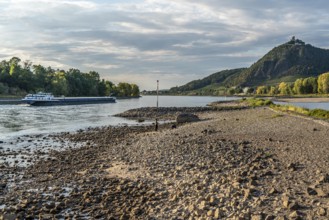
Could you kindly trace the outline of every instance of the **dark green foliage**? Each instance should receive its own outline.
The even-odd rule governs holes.
[[[55,95],[76,96],[106,96],[110,95],[125,96],[139,96],[139,89],[137,85],[125,83],[117,87],[111,82],[103,79],[101,80],[99,75],[96,71],[91,71],[88,73],[84,73],[77,69],[71,69],[67,71],[61,70],[55,70],[50,67],[46,68],[40,65],[34,65],[29,61],[25,61],[22,66],[18,57],[14,57],[8,61],[4,60],[0,62],[0,94],[6,94],[23,95],[27,93],[32,93],[40,91],[50,92]]]

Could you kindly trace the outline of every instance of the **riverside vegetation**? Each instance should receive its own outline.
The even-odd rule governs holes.
[[[27,93],[34,93],[40,91],[45,91],[53,93],[54,95],[75,96],[107,96],[112,95],[120,97],[128,97],[132,96],[135,97],[139,96],[139,87],[135,84],[131,84],[122,82],[117,85],[107,80],[101,79],[98,72],[92,71],[84,73],[77,69],[70,69],[67,71],[57,69],[57,70],[39,65],[33,65],[29,60],[22,63],[20,59],[15,56],[8,61],[4,60],[0,62],[0,97],[6,97],[9,95],[21,96]]]
[[[137,119],[144,117],[153,120],[161,114],[161,119],[173,120],[181,111],[197,114],[202,121],[173,126],[169,124],[161,124],[158,132],[154,132],[154,126],[112,127],[108,126],[83,130],[72,133],[63,133],[41,136],[30,136],[15,140],[13,144],[27,142],[41,147],[35,154],[29,154],[30,146],[18,152],[12,149],[0,148],[0,156],[19,161],[22,152],[25,160],[34,162],[27,168],[20,166],[18,161],[14,167],[9,162],[1,163],[0,204],[5,204],[0,209],[3,218],[34,219],[64,219],[213,219],[329,219],[329,213],[329,157],[328,141],[329,124],[323,121],[311,120],[282,112],[278,113],[268,108],[270,101],[253,99],[239,102],[227,102],[213,103],[211,107],[201,108],[161,108],[159,112],[149,108],[134,109],[120,115]],[[42,147],[53,139],[68,146],[67,150],[44,152]],[[261,107],[247,107],[251,105]]]
[[[318,119],[329,119],[329,111],[321,109],[309,109],[301,107],[290,105],[279,105],[275,104],[270,100],[266,99],[254,98],[249,98],[247,99],[243,99],[236,102],[240,102],[245,103],[249,106],[253,107],[268,106],[273,109],[275,110],[292,113],[303,115],[311,117]]]

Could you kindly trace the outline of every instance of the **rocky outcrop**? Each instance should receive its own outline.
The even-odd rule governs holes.
[[[176,122],[179,124],[191,122],[195,122],[200,121],[199,117],[197,115],[190,113],[183,113],[179,114],[176,118]]]

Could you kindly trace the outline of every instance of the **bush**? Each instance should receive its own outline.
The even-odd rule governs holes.
[[[309,113],[310,116],[318,118],[329,119],[329,111],[328,111],[321,109],[312,109],[314,110],[310,110]]]
[[[240,101],[242,102],[246,102],[249,106],[253,107],[268,106],[273,104],[274,103],[270,100],[266,99],[267,100],[263,99],[255,98],[251,98],[249,99],[244,99]]]
[[[271,107],[274,109],[287,112],[292,112],[309,116],[316,118],[323,119],[329,119],[329,111],[321,109],[315,109],[311,110],[306,108],[298,107],[290,105],[272,105]]]

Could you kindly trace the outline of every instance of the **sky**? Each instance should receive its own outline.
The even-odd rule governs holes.
[[[83,72],[97,71],[101,77],[114,83],[123,82],[135,83],[143,90],[156,90],[156,80],[159,80],[160,90],[182,85],[192,80],[200,79],[220,70],[244,67],[248,67],[274,47],[290,40],[292,36],[318,47],[329,49],[329,1],[323,0],[183,0],[83,0],[0,0],[0,60],[8,60],[15,56],[23,61],[28,60],[35,64],[66,70],[73,68],[79,69]]]

